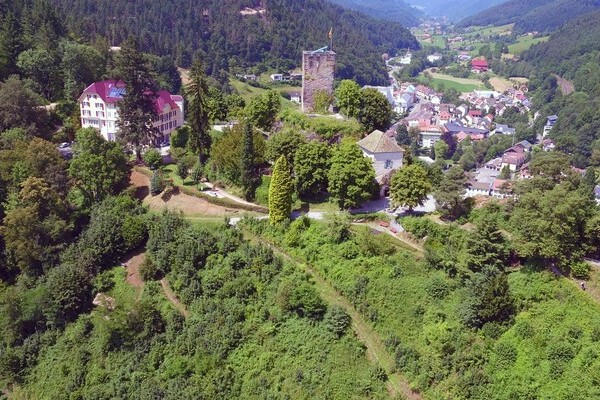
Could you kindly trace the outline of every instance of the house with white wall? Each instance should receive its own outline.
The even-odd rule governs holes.
[[[372,161],[375,172],[377,182],[382,186],[382,195],[386,190],[388,184],[385,179],[390,176],[392,171],[399,169],[403,166],[403,159],[405,150],[397,144],[395,140],[379,130],[375,130],[357,143],[362,151],[364,156],[370,158]]]
[[[82,128],[92,127],[98,129],[102,136],[109,141],[115,141],[118,128],[117,120],[119,120],[118,103],[124,96],[126,87],[123,81],[106,80],[93,83],[86,88],[79,98],[81,121]],[[159,90],[155,103],[158,118],[153,124],[160,132],[162,136],[162,141],[169,141],[171,133],[178,127],[182,126],[184,122],[184,115],[183,111],[184,103],[182,96],[172,95],[167,90]]]

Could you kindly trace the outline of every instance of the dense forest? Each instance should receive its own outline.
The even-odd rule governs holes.
[[[485,10],[460,22],[459,26],[463,27],[476,26],[496,25],[496,26],[515,23],[515,32],[519,33],[534,32],[550,32],[560,27],[566,22],[581,15],[596,11],[600,6],[600,0],[512,0]]]
[[[331,2],[338,4],[346,8],[356,10],[368,15],[381,19],[400,23],[406,26],[416,26],[419,22],[420,11],[413,7],[412,7],[402,0],[371,0],[367,2],[358,0],[331,0]]]
[[[471,15],[493,6],[502,2],[502,0],[411,0],[409,3],[428,15],[437,17],[444,16],[449,18],[452,20],[456,20],[467,17]]]
[[[189,67],[194,54],[200,53],[207,62],[207,73],[218,78],[229,72],[245,72],[251,67],[259,66],[259,72],[272,68],[283,72],[300,65],[302,50],[318,49],[328,44],[328,31],[333,27],[334,49],[338,54],[338,77],[355,79],[362,84],[382,84],[386,82],[386,71],[380,56],[384,53],[395,54],[399,49],[418,48],[418,43],[408,30],[397,23],[379,21],[354,11],[348,10],[322,0],[312,0],[300,2],[288,0],[268,0],[263,2],[242,0],[188,2],[184,0],[162,3],[146,0],[136,2],[122,1],[73,1],[51,0],[61,14],[66,16],[66,26],[78,37],[92,39],[98,36],[109,38],[110,44],[117,46],[131,34],[139,37],[143,50],[159,55],[171,55],[178,66]],[[240,14],[247,7],[267,10],[261,14]]]

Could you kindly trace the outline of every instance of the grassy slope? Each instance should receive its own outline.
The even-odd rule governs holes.
[[[480,383],[481,394],[489,399],[536,398],[599,398],[600,389],[597,383],[600,378],[600,330],[596,327],[600,312],[600,306],[566,280],[557,280],[551,273],[522,270],[510,274],[509,282],[519,310],[515,324],[496,339],[464,328],[458,318],[462,286],[459,282],[448,278],[443,272],[429,269],[412,255],[400,250],[390,257],[344,257],[342,253],[348,253],[350,246],[317,245],[318,239],[303,238],[299,248],[291,250],[311,260],[311,265],[339,290],[353,300],[360,312],[373,321],[375,329],[383,338],[396,337],[405,346],[421,355],[420,366],[408,365],[403,372],[430,398],[451,399],[464,398],[465,392],[459,387],[471,375],[444,375],[444,365],[450,361],[456,369],[468,359],[479,359],[482,373],[487,377],[487,384]],[[448,287],[448,294],[442,298],[433,298],[430,293],[434,285]],[[367,279],[366,292],[357,296],[357,282]],[[321,226],[309,229],[309,236],[323,230]]]
[[[519,55],[530,48],[532,46],[538,43],[547,42],[550,38],[549,36],[539,37],[535,38],[530,36],[523,36],[518,39],[517,43],[512,44],[508,46],[509,53],[515,55]]]

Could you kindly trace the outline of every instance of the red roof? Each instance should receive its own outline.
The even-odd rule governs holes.
[[[105,103],[112,104],[116,103],[121,100],[126,86],[124,82],[115,80],[107,80],[93,83],[85,89],[83,94],[97,94]],[[171,109],[179,109],[175,101],[181,101],[183,97],[176,95],[171,95],[167,90],[161,90],[157,92],[157,98],[155,103],[157,112],[159,113],[163,112],[165,105],[168,104]]]
[[[475,67],[484,68],[488,68],[488,64],[486,60],[476,59],[477,60],[472,60],[472,66]]]

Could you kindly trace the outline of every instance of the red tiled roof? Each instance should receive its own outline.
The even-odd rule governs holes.
[[[103,80],[105,81],[95,82],[90,85],[84,90],[83,94],[97,94],[105,103],[114,104],[123,98],[117,95],[120,89],[122,93],[126,86],[124,82],[115,80]],[[182,97],[177,95],[172,96],[168,91],[164,90],[157,91],[157,98],[155,102],[157,112],[161,113],[164,109],[165,105],[169,105],[171,109],[177,109],[179,108],[175,102],[182,100]]]

